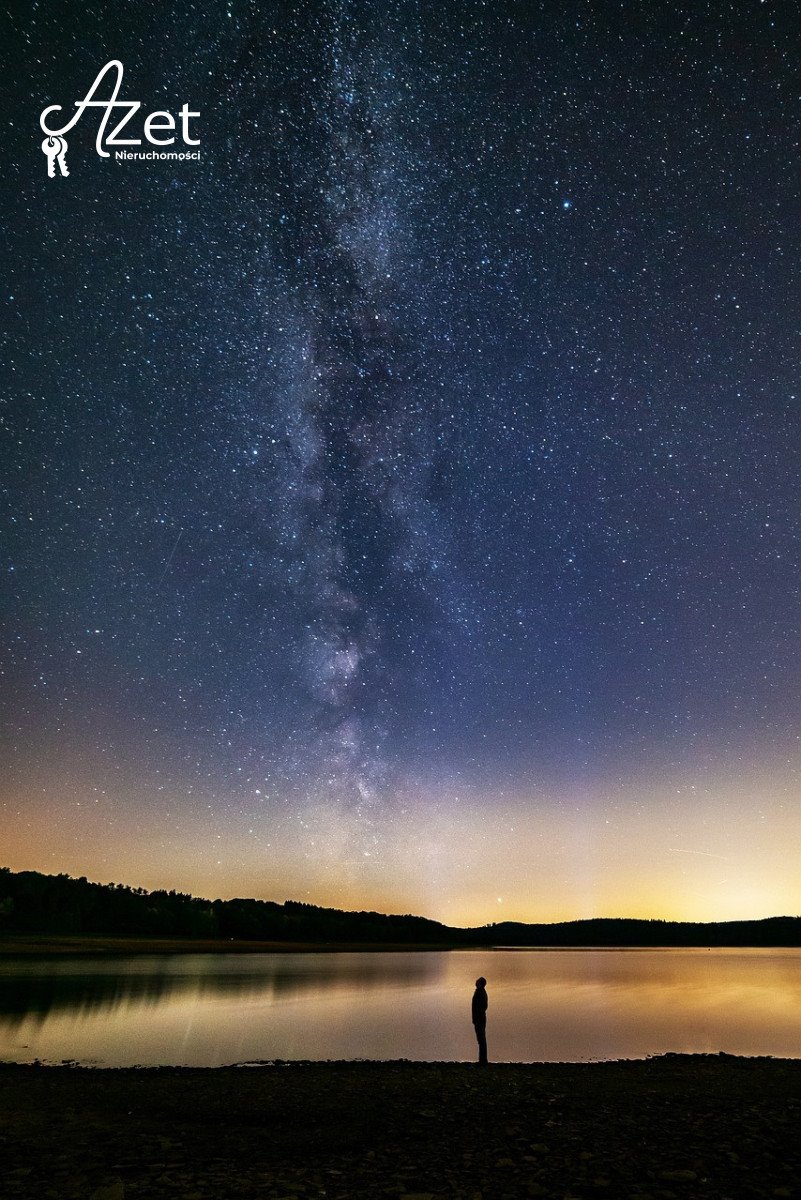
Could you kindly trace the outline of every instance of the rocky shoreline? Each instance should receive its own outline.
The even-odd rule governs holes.
[[[232,1198],[359,1200],[515,1200],[520,1197],[566,1200],[600,1197],[630,1200],[738,1200],[749,1197],[801,1197],[801,1061],[669,1055],[649,1060],[585,1064],[498,1064],[487,1068],[455,1063],[282,1063],[226,1068],[91,1069],[75,1067],[0,1065],[0,1193],[12,1200],[225,1200]]]

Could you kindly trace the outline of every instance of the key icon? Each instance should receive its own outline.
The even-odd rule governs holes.
[[[42,149],[48,160],[48,177],[53,178],[55,174],[55,166],[57,161],[62,176],[67,177],[69,173],[66,162],[67,140],[61,135],[52,135],[45,138],[42,144]]]

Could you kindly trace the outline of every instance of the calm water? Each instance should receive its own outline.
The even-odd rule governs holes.
[[[490,1057],[497,1061],[584,1060],[640,1056],[672,1051],[801,1057],[801,950],[664,950],[635,951],[533,951],[199,955],[62,960],[0,960],[0,1060],[72,1060],[103,1065],[164,1064],[214,1065],[268,1059],[395,1058],[462,1061],[474,1057],[475,1045],[469,1017],[473,981],[480,973],[488,977]]]

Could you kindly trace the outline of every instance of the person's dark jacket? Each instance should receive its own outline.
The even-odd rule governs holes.
[[[472,998],[472,1023],[475,1025],[484,1025],[486,1022],[486,1014],[488,1006],[488,998],[486,990],[482,988],[476,988]]]

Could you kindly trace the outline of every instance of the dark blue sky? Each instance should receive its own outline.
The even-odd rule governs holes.
[[[756,818],[777,854],[792,827],[801,662],[799,599],[799,49],[795,13],[777,4],[654,6],[531,4],[231,4],[19,5],[6,20],[6,242],[3,509],[7,790],[2,799],[14,864],[213,890],[392,904],[459,916],[486,901],[469,890],[484,837],[490,870],[503,873],[502,831],[518,822],[568,915],[604,904],[659,910],[659,888],[682,887],[656,868],[690,812],[745,863]],[[199,109],[200,162],[121,162],[95,154],[96,113],[68,133],[70,178],[48,179],[37,118],[47,104],[74,105],[110,58],[124,62],[123,96],[151,109]],[[614,804],[609,787],[626,797],[616,844],[631,846],[632,878],[599,847],[592,880],[582,857]],[[673,772],[711,786],[657,836]],[[550,862],[541,831],[553,819],[583,887],[579,895]],[[519,916],[544,911],[519,866],[508,884]],[[728,909],[708,878],[691,881],[697,916]],[[798,905],[792,889],[753,903]],[[745,769],[759,782],[738,791]]]

